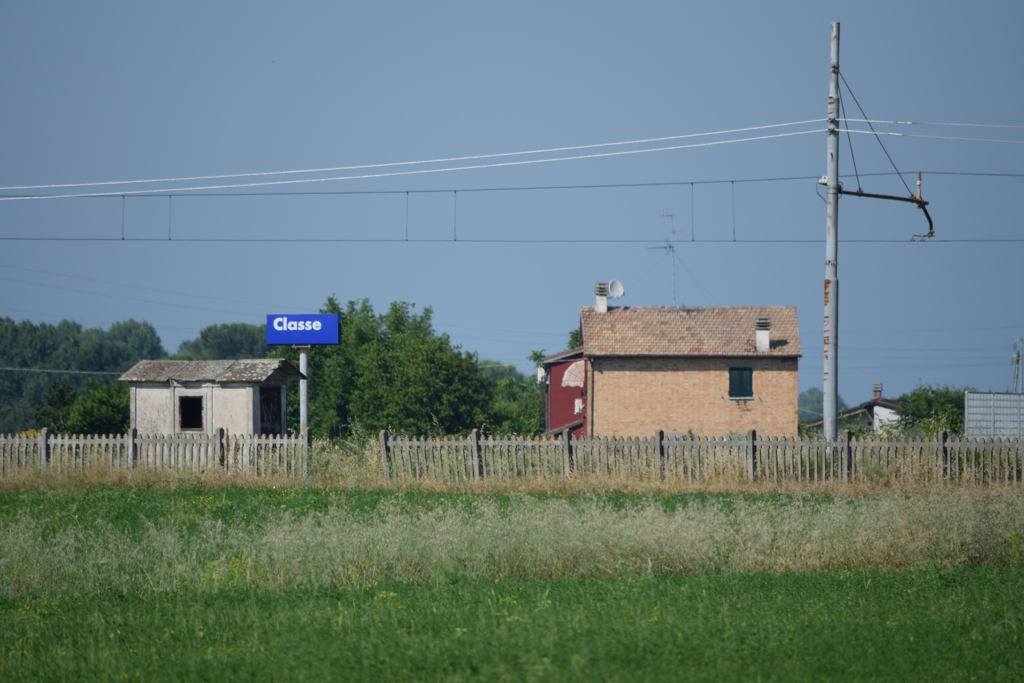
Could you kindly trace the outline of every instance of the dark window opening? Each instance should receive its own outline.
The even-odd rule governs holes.
[[[260,411],[261,433],[265,435],[283,435],[285,431],[282,421],[282,389],[278,387],[260,387]]]
[[[729,397],[732,399],[753,399],[752,380],[752,376],[753,372],[752,368],[737,367],[729,369]]]
[[[201,397],[179,397],[179,422],[181,430],[203,431],[203,398]]]

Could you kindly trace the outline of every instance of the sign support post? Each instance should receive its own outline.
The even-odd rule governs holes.
[[[292,347],[299,350],[299,371],[305,377],[300,380],[300,432],[305,434],[308,430],[308,357],[309,345],[296,345]]]

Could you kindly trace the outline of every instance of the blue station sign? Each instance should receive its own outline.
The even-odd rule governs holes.
[[[266,326],[266,344],[271,345],[339,345],[339,318],[337,314],[268,314]]]

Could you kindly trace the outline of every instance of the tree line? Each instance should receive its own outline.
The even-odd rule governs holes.
[[[342,437],[360,429],[371,431],[383,429],[412,434],[466,433],[473,428],[496,433],[536,434],[544,429],[544,397],[539,386],[513,366],[482,360],[452,344],[448,336],[434,331],[429,308],[416,315],[406,303],[393,302],[385,313],[375,313],[367,300],[351,301],[344,308],[331,296],[320,312],[340,314],[340,345],[312,348],[310,355],[310,429],[315,436]],[[196,339],[183,341],[173,356],[164,349],[152,324],[131,320],[114,324],[107,330],[85,328],[67,320],[55,325],[2,318],[0,322],[0,368],[117,373],[108,375],[56,374],[15,370],[0,371],[0,433],[13,433],[45,427],[60,433],[121,433],[129,428],[128,390],[116,377],[142,359],[210,360],[273,357],[287,358],[298,367],[298,352],[290,347],[267,347],[265,326],[240,323],[219,324],[204,328]],[[288,427],[298,431],[298,391],[295,385],[288,390]]]

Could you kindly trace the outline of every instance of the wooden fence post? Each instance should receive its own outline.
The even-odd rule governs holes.
[[[655,433],[656,450],[658,459],[658,465],[660,478],[663,482],[666,478],[665,465],[664,440],[664,430],[658,429]]]
[[[133,427],[130,431],[129,437],[130,445],[130,449],[127,455],[128,465],[129,468],[133,469],[137,467],[138,453],[138,433],[137,428]]]
[[[473,479],[483,479],[485,475],[482,454],[480,446],[479,431],[476,429],[472,429],[470,434],[469,439],[473,461]]]
[[[38,445],[38,467],[41,469],[49,464],[50,458],[48,440],[48,429],[44,427],[40,431]]]
[[[567,476],[573,467],[573,457],[571,439],[571,432],[568,428],[562,430],[563,469],[563,476]]]
[[[225,429],[222,427],[217,429],[216,435],[217,439],[216,445],[217,451],[217,463],[223,470],[225,463],[227,450],[225,441],[226,437]]]
[[[757,440],[756,430],[750,429],[748,438],[747,477],[749,481],[753,482],[755,478],[757,466],[756,438]]]
[[[851,445],[852,439],[852,433],[848,430],[844,430],[843,460],[844,474],[844,480],[849,483],[854,483],[855,474],[853,467],[852,449]]]
[[[381,452],[382,465],[383,471],[386,481],[391,482],[391,469],[389,466],[390,459],[388,451],[388,434],[386,430],[381,430],[379,436],[379,440]]]
[[[948,451],[947,446],[948,434],[946,431],[942,431],[938,436],[937,451],[937,458],[938,458],[942,468],[942,479],[948,479],[949,474]]]

